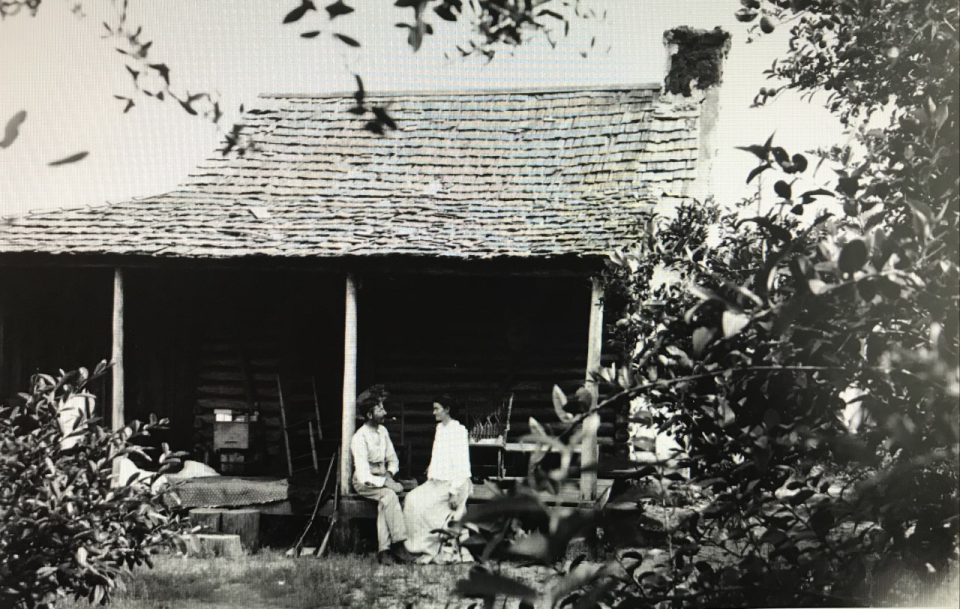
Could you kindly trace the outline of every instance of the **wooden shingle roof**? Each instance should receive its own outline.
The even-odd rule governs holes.
[[[404,255],[462,258],[599,256],[638,237],[637,211],[665,198],[683,198],[696,177],[700,105],[695,99],[663,99],[656,85],[583,91],[367,95],[366,105],[385,107],[399,128],[380,137],[363,129],[366,118],[346,112],[355,103],[351,96],[267,95],[245,115],[243,132],[255,146],[243,154],[217,152],[172,193],[95,207],[34,213],[0,221],[0,252],[214,258],[250,256],[317,257]]]

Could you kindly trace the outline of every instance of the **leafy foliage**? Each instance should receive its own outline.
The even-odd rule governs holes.
[[[793,21],[791,52],[769,71],[787,87],[809,93],[830,90],[829,107],[858,132],[857,145],[824,152],[822,161],[838,166],[836,183],[803,186],[818,176],[806,157],[767,142],[743,147],[759,161],[747,181],[766,171],[778,174],[773,188],[780,201],[766,214],[745,217],[753,201],[734,211],[707,204],[683,205],[672,218],[648,218],[645,236],[632,250],[613,253],[607,283],[608,304],[619,301],[623,313],[612,328],[627,365],[597,375],[609,397],[570,419],[555,396],[558,417],[569,422],[569,432],[541,442],[561,444],[599,408],[613,408],[678,439],[685,454],[679,461],[707,502],[701,509],[673,510],[673,521],[660,529],[667,560],[653,565],[643,553],[627,552],[583,578],[565,574],[567,598],[548,597],[549,604],[604,600],[613,606],[779,606],[872,604],[891,601],[893,574],[905,572],[935,587],[957,561],[960,364],[958,227],[957,54],[958,9],[953,2],[779,1],[743,0],[738,17],[761,34]],[[617,464],[615,475],[640,481],[635,490],[603,506],[600,523],[629,507],[607,542],[628,547],[644,543],[648,485],[683,484],[683,476],[660,465]],[[530,557],[549,564],[559,555],[549,548],[559,526],[550,526],[530,542],[513,542]],[[572,472],[533,471],[526,484],[535,489]],[[821,213],[811,224],[802,224],[805,206],[828,203],[841,214]],[[877,129],[863,120],[880,110],[890,117],[889,127]],[[859,426],[843,419],[856,409]]]
[[[164,492],[154,485],[162,474],[179,462],[179,455],[166,452],[159,457],[159,472],[136,481],[112,481],[112,474],[121,457],[134,453],[149,459],[132,441],[165,423],[159,420],[143,425],[136,421],[118,431],[105,431],[93,414],[93,396],[84,392],[85,385],[108,369],[102,362],[91,377],[84,368],[54,377],[40,373],[32,378],[30,393],[20,393],[15,405],[0,407],[0,557],[0,606],[18,608],[51,607],[58,597],[85,598],[96,604],[107,604],[125,570],[150,563],[150,552],[173,539],[180,529],[180,521],[169,512],[164,503]]]

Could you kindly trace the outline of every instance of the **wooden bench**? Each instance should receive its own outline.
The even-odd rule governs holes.
[[[562,485],[558,494],[554,495],[544,492],[539,494],[542,501],[549,507],[572,507],[590,509],[594,508],[594,501],[581,501],[579,480],[571,480]],[[339,513],[340,517],[347,520],[358,519],[375,519],[377,515],[377,503],[356,494],[350,494],[340,497]],[[495,496],[493,490],[482,484],[476,484],[472,494],[468,501],[467,511],[469,515],[472,506],[493,500]],[[612,480],[599,479],[598,484],[598,497],[603,495],[612,485]],[[323,517],[328,517],[332,515],[333,507],[332,501],[328,501],[321,509],[319,515]],[[503,480],[516,483],[520,478],[508,478]],[[402,503],[407,493],[403,492],[399,494]]]

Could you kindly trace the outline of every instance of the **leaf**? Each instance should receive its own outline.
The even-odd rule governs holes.
[[[737,228],[744,223],[749,222],[754,222],[759,226],[767,230],[772,238],[782,242],[787,243],[792,240],[792,235],[788,230],[776,224],[768,218],[762,217],[755,217],[738,221],[736,225]]]
[[[748,184],[756,177],[766,170],[771,168],[771,166],[768,162],[753,169],[748,175],[746,182]]]
[[[372,111],[376,117],[379,122],[394,130],[398,128],[396,123],[383,107],[373,107]]]
[[[312,10],[316,11],[316,7],[311,0],[302,0],[301,5],[289,12],[283,20],[282,24],[289,24],[298,21],[305,16],[308,11]]]
[[[744,151],[748,152],[752,154],[762,161],[767,161],[770,150],[767,146],[751,145],[752,146],[740,147],[735,147],[735,149]]]
[[[832,289],[832,286],[819,279],[810,279],[806,282],[811,293],[815,295],[821,295]]]
[[[797,153],[792,156],[792,168],[787,173],[801,173],[805,171],[808,167],[808,162],[805,156],[801,154]]]
[[[774,184],[774,190],[776,194],[784,199],[791,199],[792,194],[792,190],[791,185],[781,179]]]
[[[48,163],[48,166],[60,166],[77,162],[87,157],[89,153],[88,151],[82,151],[61,159]]]
[[[550,587],[546,592],[546,601],[545,606],[554,606],[560,600],[574,591],[584,587],[594,582],[605,573],[605,569],[604,565],[596,564],[579,564],[566,575]]]
[[[442,19],[446,21],[453,22],[457,21],[457,15],[453,11],[450,6],[444,4],[435,7],[434,12]]]
[[[316,37],[322,33],[320,30],[314,30],[312,31],[308,31],[300,34],[301,38],[307,39],[311,39]]]
[[[827,509],[823,507],[818,507],[813,513],[809,520],[809,524],[816,534],[822,538],[826,536],[835,524],[835,519],[832,513]]]
[[[351,13],[355,11],[355,9],[347,5],[342,0],[338,0],[334,3],[326,6],[325,9],[328,13],[329,17],[331,21],[337,18]]]
[[[355,74],[355,78],[357,86],[357,89],[354,93],[354,97],[357,102],[358,107],[363,107],[364,103],[365,95],[365,91],[363,82],[360,76]]]
[[[815,189],[817,190],[806,191],[800,195],[801,203],[804,204],[808,204],[813,201],[816,196],[824,195],[829,196],[836,196],[834,192],[824,189]]]
[[[509,597],[517,597],[529,601],[535,601],[538,595],[534,589],[519,581],[497,574],[491,573],[481,568],[475,567],[470,571],[467,579],[458,581],[456,585],[456,591],[464,596],[494,597],[499,594]]]
[[[529,419],[529,426],[533,436],[538,437],[550,437],[550,436],[545,429],[532,415]]]
[[[710,341],[716,333],[715,328],[700,327],[695,329],[692,335],[693,348],[694,352],[697,356],[701,355]]]
[[[166,64],[149,64],[149,67],[157,71],[168,86],[170,83],[169,75],[170,71]]]
[[[537,16],[547,16],[562,21],[566,20],[562,15],[554,11],[547,9],[541,9],[537,14]]]
[[[764,414],[763,420],[764,424],[769,431],[779,426],[781,419],[780,415],[775,409],[769,408]]]
[[[811,489],[804,489],[799,491],[788,499],[788,501],[792,506],[796,506],[804,502],[815,494],[815,491]]]
[[[725,310],[722,315],[722,326],[724,338],[731,338],[740,332],[750,321],[750,317],[742,312],[737,312],[729,310]]]
[[[0,140],[0,148],[7,148],[16,140],[19,135],[19,129],[26,119],[27,114],[25,110],[21,110],[12,116],[8,121],[5,127],[4,136],[2,140]]]
[[[565,423],[569,423],[575,418],[574,415],[564,410],[564,407],[567,403],[567,399],[563,391],[555,384],[552,391],[552,400],[555,411],[560,421]]]
[[[856,239],[846,244],[840,253],[838,261],[838,265],[841,270],[847,273],[853,273],[863,267],[868,258],[868,252],[865,242],[859,239]]]
[[[361,47],[360,43],[356,40],[348,36],[339,33],[335,33],[334,36],[349,46],[354,47]]]
[[[771,153],[777,163],[782,167],[785,165],[790,166],[790,159],[789,155],[784,148],[778,146],[771,149]]]
[[[790,212],[796,215],[801,215],[804,213],[804,209],[802,205],[803,204],[797,204],[792,207],[791,206]]]
[[[197,111],[192,107],[192,100],[193,99],[189,98],[185,100],[176,99],[185,111],[189,114],[195,116],[197,115]]]
[[[941,129],[948,117],[949,112],[948,105],[944,103],[936,109],[936,110],[933,114],[933,121],[937,130]]]
[[[522,556],[533,559],[540,562],[549,563],[551,554],[550,549],[551,541],[542,532],[535,532],[518,539],[510,545],[510,553],[518,556]]]

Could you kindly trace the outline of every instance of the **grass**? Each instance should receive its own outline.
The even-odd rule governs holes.
[[[142,568],[131,574],[123,590],[116,593],[112,606],[125,609],[213,609],[270,607],[288,609],[311,609],[325,607],[361,607],[368,609],[383,607],[442,607],[453,597],[452,607],[462,606],[452,594],[454,582],[467,572],[469,565],[441,567],[403,565],[379,566],[371,556],[331,555],[319,560],[309,556],[296,559],[285,557],[278,551],[266,551],[239,559],[158,556],[154,569]],[[83,600],[75,603],[67,601],[57,605],[57,609],[88,609],[89,605]]]

